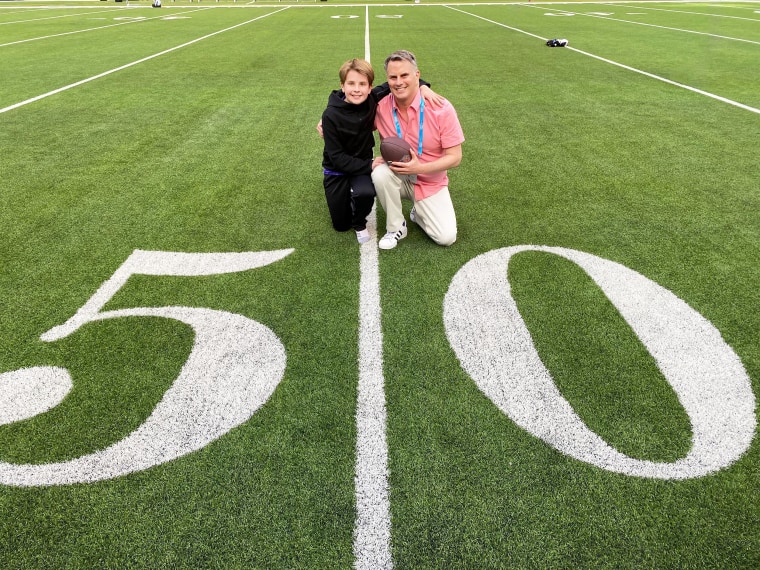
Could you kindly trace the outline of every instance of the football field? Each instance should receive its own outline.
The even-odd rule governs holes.
[[[0,1],[0,560],[3,568],[412,568],[747,568],[760,568],[760,449],[756,436],[760,378],[760,88],[760,2],[485,3],[181,0],[152,9],[149,0]],[[322,142],[315,128],[345,60],[369,58],[381,83],[385,56],[399,48],[415,52],[423,78],[454,104],[465,134],[462,164],[448,174],[459,227],[456,244],[439,248],[413,223],[396,249],[378,250],[386,215],[376,203],[369,244],[332,229],[322,187]],[[567,47],[546,47],[552,38],[567,38]]]

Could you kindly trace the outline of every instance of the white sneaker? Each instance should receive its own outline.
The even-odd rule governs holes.
[[[395,248],[399,241],[407,236],[407,232],[406,221],[403,225],[398,231],[394,232],[389,232],[384,235],[379,242],[378,244],[378,248],[387,250]]]
[[[369,241],[370,240],[370,236],[369,232],[366,228],[362,230],[356,230],[356,234],[357,240],[359,244],[363,244]]]
[[[417,224],[416,214],[415,207],[413,207],[409,213],[410,221],[416,224]]]

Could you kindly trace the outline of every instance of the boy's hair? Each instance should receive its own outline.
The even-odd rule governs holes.
[[[374,79],[374,71],[371,64],[366,60],[354,58],[345,62],[340,68],[339,73],[340,81],[341,85],[345,83],[348,73],[353,70],[367,77],[370,86],[373,85]]]
[[[389,55],[386,59],[384,63],[384,68],[387,70],[388,63],[392,61],[406,61],[412,64],[415,70],[417,68],[417,64],[415,55],[411,52],[407,50],[398,50]]]

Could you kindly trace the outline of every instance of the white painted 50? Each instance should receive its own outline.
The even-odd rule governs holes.
[[[576,250],[543,246],[521,245],[486,252],[465,264],[454,277],[444,300],[443,315],[447,336],[465,371],[470,375],[485,395],[519,426],[561,452],[605,470],[635,476],[668,479],[698,478],[733,464],[750,446],[756,427],[755,400],[750,381],[740,361],[712,324],[672,293],[634,271],[616,263]],[[294,251],[290,249],[264,252],[226,253],[185,253],[136,250],[67,322],[44,333],[40,339],[50,342],[67,337],[85,324],[107,319],[146,316],[174,319],[190,325],[196,333],[193,348],[179,375],[145,422],[122,440],[102,450],[72,460],[49,464],[13,464],[0,461],[0,483],[16,486],[56,485],[99,481],[150,468],[199,449],[246,421],[267,401],[282,378],[286,363],[286,349],[270,329],[241,315],[203,308],[179,307],[142,307],[102,312],[102,308],[134,274],[196,276],[243,271],[277,262]],[[577,264],[597,283],[650,352],[692,421],[693,445],[687,456],[669,464],[632,459],[612,448],[584,424],[558,390],[539,357],[512,295],[507,277],[509,260],[523,251],[540,251],[559,255]],[[60,402],[72,387],[67,370],[54,367],[36,367],[0,374],[6,400],[0,403],[0,424],[23,420],[43,412]]]

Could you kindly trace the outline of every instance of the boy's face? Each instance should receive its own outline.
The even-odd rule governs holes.
[[[367,98],[372,87],[367,77],[355,70],[349,70],[345,80],[341,87],[345,95],[346,102],[353,104],[359,104],[364,102]]]

